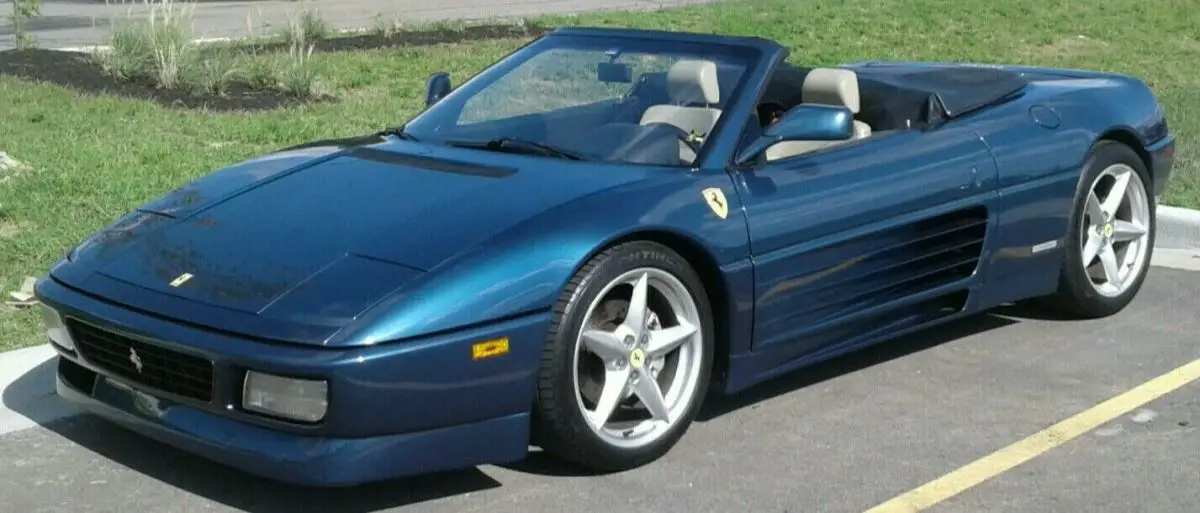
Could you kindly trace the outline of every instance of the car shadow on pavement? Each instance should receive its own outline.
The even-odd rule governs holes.
[[[1074,318],[1067,314],[1054,309],[1041,306],[1032,301],[1003,305],[995,308],[991,313],[999,316],[1022,319],[1056,322],[1076,322],[1080,319]]]
[[[88,414],[59,418],[47,414],[48,403],[65,403],[53,393],[55,358],[41,364],[5,388],[0,398],[7,407],[74,443],[103,457],[153,479],[226,506],[253,513],[291,513],[301,511],[368,513],[499,487],[500,483],[477,468],[433,474],[352,487],[326,489],[295,486],[257,477],[152,440]],[[40,397],[36,404],[21,398]]]
[[[985,313],[970,316],[833,358],[802,370],[794,371],[731,396],[713,394],[708,397],[697,417],[697,422],[705,422],[776,397],[843,375],[866,369],[911,354],[920,352],[958,339],[1004,327],[1019,322],[1019,320]]]

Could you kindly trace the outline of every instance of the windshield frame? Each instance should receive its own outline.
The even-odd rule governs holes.
[[[447,110],[460,112],[466,102],[488,88],[520,66],[545,52],[561,48],[604,50],[613,47],[638,46],[637,52],[654,45],[663,48],[663,53],[680,53],[738,60],[745,66],[728,96],[719,119],[691,164],[665,166],[678,169],[696,169],[705,167],[715,153],[730,153],[737,145],[737,141],[727,142],[731,138],[740,138],[750,107],[746,106],[747,98],[753,99],[763,83],[763,78],[778,57],[782,47],[769,40],[676,32],[643,31],[623,29],[559,29],[531,41],[508,54],[469,78],[437,102],[411,118],[405,125],[405,131],[424,143],[442,145],[455,139],[452,135],[434,135],[435,123],[442,122]],[[649,164],[618,160],[599,161],[609,165],[654,166]],[[476,148],[463,148],[467,151],[489,151]],[[720,162],[720,167],[725,168],[725,162]]]

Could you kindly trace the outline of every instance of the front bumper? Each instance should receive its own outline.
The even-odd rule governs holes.
[[[467,467],[480,464],[516,461],[525,457],[527,448],[528,412],[459,426],[413,433],[365,438],[332,438],[300,436],[242,423],[146,393],[92,372],[67,358],[59,358],[57,394],[97,415],[152,439],[262,477],[305,486],[349,486],[410,475]]]
[[[128,310],[47,279],[38,284],[38,298],[61,314],[163,348],[213,361],[211,401],[181,396],[122,374],[83,352],[53,345],[59,353],[57,390],[60,395],[94,413],[164,443],[264,477],[303,485],[344,486],[416,474],[522,459],[527,452],[529,415],[538,358],[545,333],[547,314],[536,314],[483,328],[406,343],[357,348],[298,347],[244,339],[187,326]],[[241,384],[247,368],[287,376],[322,378],[329,380],[329,408],[324,420],[311,425],[264,417],[241,408]],[[472,358],[472,344],[499,336],[510,338],[510,353],[477,361]]]

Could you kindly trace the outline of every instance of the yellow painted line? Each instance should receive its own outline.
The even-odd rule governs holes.
[[[1197,359],[1041,431],[870,509],[865,513],[914,513],[933,506],[985,481],[1034,458],[1116,418],[1200,378],[1200,359]]]

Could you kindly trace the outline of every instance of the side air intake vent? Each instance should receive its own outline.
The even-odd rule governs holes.
[[[908,225],[859,237],[820,251],[823,255],[858,255],[833,265],[825,266],[797,281],[806,284],[804,294],[807,306],[788,321],[815,325],[870,308],[877,307],[971,277],[979,266],[987,225],[987,210],[982,207],[975,207],[921,220]]]

